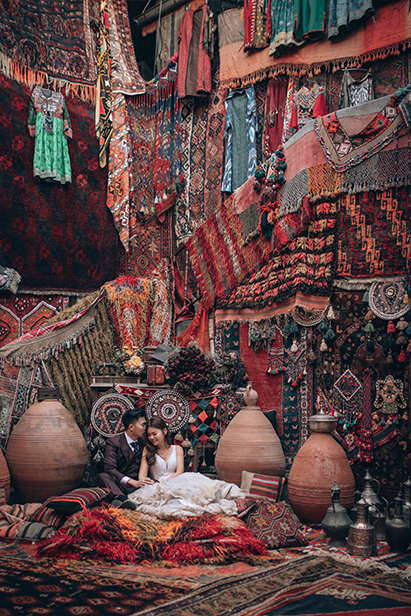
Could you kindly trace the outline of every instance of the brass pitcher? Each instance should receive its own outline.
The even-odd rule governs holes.
[[[370,523],[374,526],[375,530],[376,540],[384,541],[386,540],[385,527],[385,504],[380,499],[378,495],[380,486],[379,481],[371,476],[368,470],[367,470],[364,477],[364,488],[361,496],[368,506],[368,514]],[[376,493],[371,485],[374,480],[379,485]]]
[[[350,527],[347,540],[349,554],[360,556],[377,556],[377,546],[374,526],[367,521],[367,504],[362,497],[357,503],[357,520]]]
[[[406,552],[411,542],[411,531],[409,522],[404,519],[403,510],[403,505],[404,501],[400,492],[394,499],[394,513],[392,516],[388,514],[386,522],[386,533],[388,545],[389,545],[392,552],[399,553]]]
[[[346,547],[347,545],[346,538],[348,534],[350,526],[352,522],[346,510],[340,502],[340,494],[341,490],[335,480],[331,493],[332,502],[331,506],[327,509],[327,513],[322,521],[321,525],[326,535],[330,537],[329,545],[335,547]]]

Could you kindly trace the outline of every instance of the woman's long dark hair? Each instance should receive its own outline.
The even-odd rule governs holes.
[[[167,448],[171,447],[171,438],[166,423],[159,417],[155,416],[147,420],[145,436],[145,442],[147,450],[146,457],[147,462],[148,466],[152,466],[155,462],[155,458],[157,451],[156,447],[149,441],[148,436],[148,428],[154,428],[162,431],[167,428],[167,432],[165,435],[165,443]]]

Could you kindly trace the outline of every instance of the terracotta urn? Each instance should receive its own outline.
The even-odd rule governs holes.
[[[309,418],[309,423],[311,435],[297,453],[291,468],[288,480],[288,493],[290,505],[302,523],[319,524],[324,518],[328,508],[331,504],[331,491],[336,480],[341,491],[340,496],[340,502],[348,512],[354,504],[355,486],[355,480],[344,449],[335,440],[331,434],[337,421],[336,417],[321,412]]]
[[[286,467],[285,459],[279,438],[270,422],[256,404],[259,396],[252,388],[253,384],[249,383],[244,396],[246,406],[242,408],[230,422],[219,442],[215,460],[215,466],[219,479],[241,486],[241,471],[248,471],[273,476],[284,476]]]
[[[41,502],[50,496],[62,494],[79,486],[82,480],[88,459],[88,452],[84,438],[72,415],[59,401],[58,390],[53,388],[39,388],[38,401],[30,406],[14,428],[10,437],[6,452],[6,457],[13,485],[23,502]]]
[[[6,460],[0,448],[0,488],[4,488],[6,505],[8,501],[10,496],[10,475]]]

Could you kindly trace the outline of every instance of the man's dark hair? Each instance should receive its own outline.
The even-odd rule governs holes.
[[[126,431],[128,429],[129,425],[135,423],[138,419],[143,418],[145,418],[145,414],[144,410],[136,407],[131,409],[130,409],[125,412],[122,417],[122,421],[125,429]]]

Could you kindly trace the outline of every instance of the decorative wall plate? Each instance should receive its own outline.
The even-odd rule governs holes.
[[[112,437],[124,431],[124,427],[122,421],[123,414],[128,410],[135,407],[133,402],[128,398],[120,394],[114,393],[109,393],[101,396],[95,403],[92,408],[90,420],[92,425],[98,433],[105,437]]]
[[[369,291],[369,307],[376,316],[384,320],[394,320],[401,317],[408,312],[410,305],[404,303],[405,289],[402,281],[393,281],[389,282],[373,282]]]
[[[175,433],[182,429],[187,424],[190,417],[191,411],[190,405],[186,398],[178,392],[174,390],[160,390],[153,395],[148,402],[146,408],[146,415],[148,419],[154,416],[158,416],[166,423],[168,428],[171,433]]]

